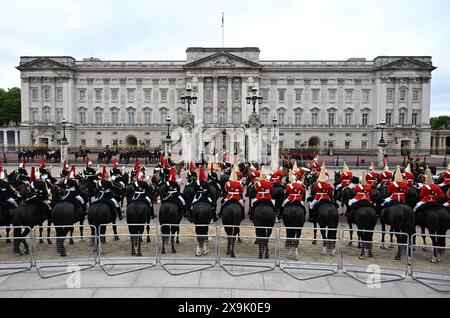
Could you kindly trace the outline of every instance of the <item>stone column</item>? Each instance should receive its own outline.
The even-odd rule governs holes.
[[[7,130],[3,130],[3,144],[4,152],[7,152],[8,150],[8,140],[7,135],[8,131]]]
[[[227,104],[227,124],[232,124],[233,122],[232,116],[233,112],[233,84],[232,77],[229,77],[228,80],[228,85]]]
[[[219,103],[218,94],[218,82],[219,78],[218,77],[214,77],[213,80],[213,123],[217,123],[218,121],[218,107]]]
[[[442,151],[441,149],[443,156],[446,152],[446,139],[445,137],[441,137],[441,147]]]
[[[20,147],[19,140],[19,133],[18,135],[19,131],[17,130],[14,131],[15,135],[15,150],[16,152],[19,151]]]
[[[430,138],[432,139],[432,144],[431,153],[434,154],[436,153],[436,138],[434,137]]]
[[[272,131],[271,138],[272,142],[271,143],[271,159],[272,169],[274,170],[279,168],[279,128],[274,128]]]
[[[379,169],[383,169],[384,167],[384,163],[385,147],[378,146],[378,167]]]

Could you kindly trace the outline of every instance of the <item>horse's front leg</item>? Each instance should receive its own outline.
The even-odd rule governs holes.
[[[10,235],[11,228],[9,227],[7,227],[6,230],[6,238],[7,238],[5,242],[8,244],[11,244],[11,240],[9,239]]]
[[[117,241],[121,240],[120,239],[117,232],[117,228],[116,221],[114,221],[113,224],[114,240]]]

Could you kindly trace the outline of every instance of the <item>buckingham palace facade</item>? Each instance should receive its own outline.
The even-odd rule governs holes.
[[[177,126],[181,124],[187,108],[180,100],[189,85],[198,98],[197,104],[190,106],[196,125],[204,132],[198,145],[200,151],[216,153],[220,151],[237,154],[244,154],[246,143],[244,130],[253,106],[247,104],[246,97],[255,87],[264,100],[256,106],[263,127],[268,135],[276,117],[281,149],[317,148],[322,152],[347,153],[376,153],[382,130],[376,129],[379,123],[385,122],[384,138],[388,144],[387,153],[396,154],[406,151],[412,154],[429,154],[431,146],[430,107],[431,76],[434,69],[430,56],[381,56],[369,61],[363,58],[353,58],[342,61],[260,60],[260,49],[252,47],[238,48],[188,48],[186,61],[107,61],[91,58],[78,61],[72,57],[52,56],[21,57],[19,68],[21,72],[22,100],[21,145],[57,147],[63,135],[61,123],[63,118],[67,121],[66,132],[70,147],[102,148],[108,145],[115,148],[136,147],[157,147],[162,145],[167,132],[166,118],[170,116],[172,120],[171,131],[174,135],[174,153],[180,145]]]

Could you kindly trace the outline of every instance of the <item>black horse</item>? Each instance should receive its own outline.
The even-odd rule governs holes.
[[[5,207],[0,204],[0,227],[6,227],[6,243],[11,243],[10,238],[9,240],[10,235],[10,231],[11,231],[10,227],[12,222],[11,221],[11,213],[10,209]]]
[[[278,219],[280,219],[280,215],[284,198],[284,187],[280,184],[275,184],[270,192],[272,197],[275,201],[275,205],[276,215]]]
[[[99,235],[105,235],[106,231],[106,226],[100,227],[100,225],[105,225],[113,222],[114,239],[118,242],[119,238],[117,234],[116,217],[116,212],[112,210],[108,204],[103,202],[95,202],[88,208],[88,218],[89,224],[94,227],[90,229],[93,237],[97,237],[93,242],[96,249],[97,246]],[[103,236],[101,241],[106,244],[106,238]]]
[[[255,202],[254,209],[254,224],[256,228],[256,240],[259,247],[259,259],[263,259],[263,254],[266,259],[270,258],[269,253],[269,247],[268,249],[269,238],[272,234],[272,229],[275,224],[276,212],[274,207],[271,201],[265,200],[260,200]]]
[[[282,215],[284,225],[287,229],[286,230],[286,234],[287,238],[286,243],[286,247],[289,252],[288,259],[299,260],[298,254],[299,238],[300,240],[302,232],[301,228],[305,225],[305,219],[306,211],[303,205],[299,201],[294,201],[283,208]]]
[[[230,257],[235,258],[235,253],[234,249],[236,240],[236,238],[240,233],[240,229],[239,227],[242,221],[242,208],[240,204],[235,200],[231,200],[223,207],[222,212],[222,222],[225,228],[225,231],[228,237],[227,240],[227,255],[230,255]]]
[[[194,199],[196,192],[194,186],[191,184],[185,186],[183,192],[182,196],[185,201],[186,207],[186,212],[189,212],[191,216],[192,214],[192,203]]]
[[[313,244],[316,244],[317,232],[317,224],[319,224],[321,231],[322,239],[324,240],[323,245],[322,256],[326,255],[327,248],[332,250],[331,255],[334,256],[336,252],[335,249],[337,233],[337,229],[339,222],[339,214],[338,209],[334,203],[328,200],[324,200],[316,204],[316,212],[314,220],[314,239]]]
[[[180,227],[175,225],[180,225],[183,215],[183,214],[178,204],[169,200],[162,203],[159,212],[159,223],[161,224],[162,242],[161,254],[165,254],[165,246],[170,236],[172,247],[172,253],[174,254],[176,253],[175,244],[175,239],[176,233],[179,233]]]
[[[145,226],[150,220],[150,210],[148,206],[142,201],[137,200],[132,202],[128,205],[126,214],[127,218],[128,227],[131,238],[131,256],[142,256],[141,246],[142,236],[144,232]],[[148,234],[147,241],[148,242],[150,241],[150,237]]]
[[[380,218],[383,233],[382,236],[382,248],[384,248],[386,225],[387,224],[391,226],[391,232],[396,232],[397,242],[400,244],[407,244],[408,240],[415,232],[415,216],[413,211],[408,205],[400,203],[402,204],[396,204],[383,209]],[[396,260],[401,260],[402,254],[404,247],[399,245],[398,251],[395,257]],[[407,235],[399,235],[403,233]]]
[[[30,229],[27,228],[22,231],[21,227],[28,227],[32,229],[36,226],[40,226],[46,220],[50,218],[50,213],[45,212],[41,212],[41,209],[34,204],[24,203],[11,212],[11,222],[14,227],[14,252],[20,254],[20,243],[23,243],[27,254],[29,252],[29,248],[27,242],[24,238],[30,233]]]
[[[80,222],[80,232],[83,233],[83,227],[82,227],[84,219],[82,208],[77,209],[73,203],[67,201],[63,201],[56,204],[52,211],[52,215],[51,216],[53,223],[56,227],[56,232],[57,240],[56,244],[57,250],[61,257],[67,256],[64,245],[65,238],[69,231],[73,232],[73,227],[69,227],[76,223]],[[70,241],[73,243],[73,240]]]
[[[211,220],[212,208],[211,204],[205,201],[201,200],[193,204],[192,210],[192,214],[193,222],[196,226],[196,231],[198,246],[196,252],[196,256],[208,255],[207,248],[205,242],[209,238],[207,237],[209,228],[207,224],[209,224]]]
[[[445,236],[447,232],[450,227],[450,213],[442,205],[435,203],[429,203],[418,209],[416,216],[416,223],[422,227],[424,227],[428,229],[430,235],[438,235],[443,237],[430,236],[434,247],[433,252],[433,256],[430,262],[435,263],[441,260],[439,259],[443,253],[443,249],[439,249],[446,247],[446,240]]]
[[[372,244],[374,231],[378,218],[377,212],[373,204],[367,201],[360,201],[350,208],[348,215],[347,214],[350,229],[352,229],[352,224],[355,223],[358,229],[358,248],[361,248],[360,260],[365,258],[365,249],[368,249],[368,253],[369,257],[373,257],[373,251]],[[352,239],[352,230],[351,232],[351,241]],[[350,240],[350,246],[352,243]]]

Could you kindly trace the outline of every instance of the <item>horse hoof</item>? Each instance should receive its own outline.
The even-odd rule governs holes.
[[[151,243],[151,239],[149,238],[147,238],[147,243]]]
[[[166,253],[165,250],[162,250],[161,253],[163,255],[167,254]]]
[[[60,253],[61,258],[62,257],[66,257],[68,255],[65,253]]]
[[[140,252],[135,255],[138,257],[142,257],[142,252],[141,254]]]
[[[331,256],[335,257],[336,256],[336,252],[334,249],[331,253]]]
[[[39,242],[39,244],[42,244],[40,245],[44,244],[44,241],[40,239]]]
[[[266,254],[265,257],[265,259],[269,259],[270,258],[269,254]]]
[[[422,251],[426,251],[424,252],[428,251],[428,248],[424,247],[423,246]]]
[[[229,251],[228,250],[226,255],[231,255],[231,252]]]
[[[390,244],[388,247],[389,249],[393,249],[394,247],[394,245]]]
[[[401,256],[400,255],[396,255],[395,258],[395,260],[401,260]]]
[[[348,246],[353,246],[353,242],[351,240],[348,244]]]
[[[114,236],[114,241],[120,241],[120,239],[117,235],[115,238]]]
[[[180,240],[178,238],[176,241],[176,244],[180,244]]]
[[[207,255],[208,253],[206,250],[202,252],[202,255]]]
[[[359,256],[359,258],[360,260],[364,260],[365,258],[365,256],[361,256],[363,255]]]
[[[324,247],[321,253],[322,256],[325,256],[326,254],[326,250]]]
[[[318,242],[314,241],[313,240],[312,245],[317,245],[317,243]]]
[[[229,256],[232,258],[236,258],[236,255],[234,253]]]
[[[11,244],[12,242],[12,241],[8,239],[4,242],[6,242],[6,244]]]
[[[387,249],[385,245],[383,243],[380,247],[380,249],[386,250]]]
[[[242,241],[239,237],[238,242],[238,243],[242,243]]]
[[[74,240],[70,240],[69,243],[69,245],[74,245],[75,244]]]
[[[172,249],[172,254],[176,254],[178,252],[174,249]]]
[[[371,258],[375,258],[374,257],[372,253],[370,253],[367,255]]]
[[[431,263],[436,264],[437,262],[437,258],[436,257],[432,257],[431,259]]]

